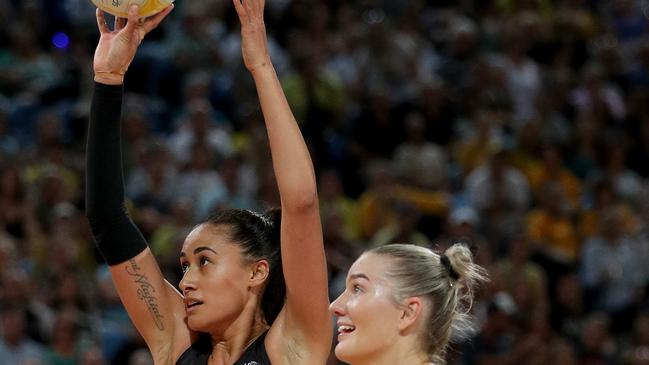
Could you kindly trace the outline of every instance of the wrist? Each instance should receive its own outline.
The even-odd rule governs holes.
[[[254,76],[252,77],[262,74],[266,73],[270,71],[274,71],[274,67],[269,57],[267,60],[249,68],[249,72]]]
[[[266,66],[255,68],[256,69],[250,71],[254,81],[257,83],[257,82],[261,82],[268,79],[277,78],[277,75],[275,70],[273,66],[272,65],[268,65]]]
[[[95,71],[94,76],[94,81],[98,83],[109,85],[119,85],[123,84],[124,80],[124,73],[119,73],[107,71]]]

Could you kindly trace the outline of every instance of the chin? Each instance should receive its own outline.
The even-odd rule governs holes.
[[[191,316],[187,316],[186,318],[186,322],[187,326],[191,331],[198,332],[206,332],[207,328],[206,323],[206,321],[202,321],[198,319],[195,315]]]
[[[357,354],[353,351],[353,347],[346,343],[338,343],[334,350],[335,355],[337,359],[349,364],[353,364],[353,359],[357,357]]]
[[[186,317],[185,323],[186,323],[188,328],[192,331],[199,331],[199,328],[197,328],[197,321],[194,320],[189,317]]]

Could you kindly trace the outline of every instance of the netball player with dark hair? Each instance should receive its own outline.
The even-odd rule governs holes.
[[[142,39],[170,13],[171,7],[149,19],[138,19],[136,6],[131,8],[128,19],[117,19],[113,31],[106,25],[102,11],[96,13],[101,36],[94,57],[95,88],[92,102],[87,151],[87,215],[98,247],[108,264],[119,295],[137,329],[147,343],[156,364],[231,365],[325,364],[331,344],[331,323],[328,307],[326,266],[313,167],[304,141],[281,88],[269,56],[263,16],[264,0],[233,0],[241,22],[242,48],[245,64],[254,78],[269,137],[272,159],[281,201],[281,209],[264,215],[244,210],[222,211],[195,227],[185,240],[180,255],[180,264],[184,273],[180,285],[181,293],[165,281],[158,265],[141,234],[127,214],[125,208],[120,143],[120,118],[123,90],[123,77]]]

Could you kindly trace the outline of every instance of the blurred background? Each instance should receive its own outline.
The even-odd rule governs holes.
[[[414,243],[440,250],[457,241],[468,243],[493,280],[479,292],[474,308],[478,330],[468,340],[458,338],[448,356],[450,364],[588,364],[649,364],[649,182],[649,2],[638,0],[361,0],[268,0],[266,20],[272,57],[291,105],[309,145],[317,171],[332,298],[341,292],[348,267],[364,249],[395,242]],[[96,251],[83,213],[85,132],[92,88],[92,55],[98,37],[93,6],[88,0],[0,0],[0,362],[10,365],[151,364],[150,356],[120,303],[103,262]],[[188,231],[212,210],[229,207],[260,209],[279,204],[264,128],[252,80],[240,59],[238,19],[229,0],[177,1],[174,13],[144,41],[127,75],[123,119],[125,174],[130,213],[148,240],[169,282],[179,282],[178,249]]]

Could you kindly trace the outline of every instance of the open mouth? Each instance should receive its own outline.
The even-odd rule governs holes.
[[[349,325],[341,325],[338,327],[338,331],[339,335],[343,335],[351,333],[355,330],[355,326]]]

